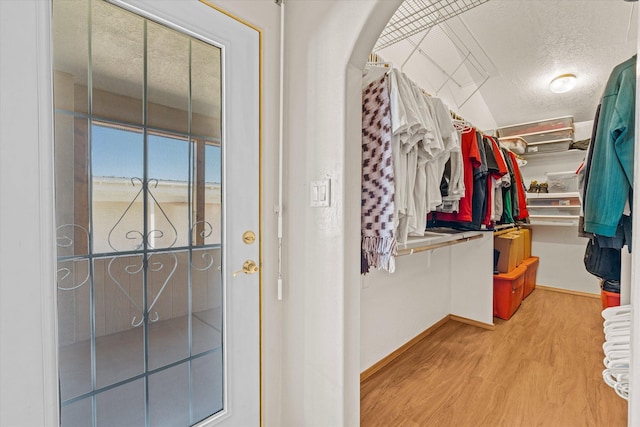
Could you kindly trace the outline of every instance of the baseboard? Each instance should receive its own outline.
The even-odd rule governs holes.
[[[495,324],[491,323],[492,324],[485,323],[459,316],[451,314],[449,319],[462,323],[467,324],[485,329],[490,330],[494,330],[495,328]]]
[[[571,290],[541,285],[536,284],[536,288],[538,289],[562,293],[579,296],[594,298],[600,298],[600,295],[586,292]]]
[[[442,319],[394,351],[364,371],[360,375],[360,380],[361,382],[365,380],[389,364],[417,343],[423,339],[443,325],[452,317],[448,315]]]

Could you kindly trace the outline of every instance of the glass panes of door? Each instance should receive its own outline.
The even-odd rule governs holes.
[[[221,89],[221,49],[100,0],[53,0],[56,209],[58,260],[57,276],[61,420],[63,426],[189,426],[223,410],[223,288],[220,268],[222,256]]]

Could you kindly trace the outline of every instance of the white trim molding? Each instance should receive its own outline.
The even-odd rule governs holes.
[[[25,0],[18,2],[0,2],[0,156],[0,378],[0,426],[59,426],[57,371],[54,209],[52,74],[51,67],[51,5],[50,1]]]

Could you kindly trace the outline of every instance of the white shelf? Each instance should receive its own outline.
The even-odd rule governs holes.
[[[544,141],[527,143],[527,146],[537,146],[541,145],[552,144],[562,142],[573,142],[573,138],[559,138],[561,139],[548,140]],[[569,150],[560,150],[557,152],[567,151]],[[532,154],[536,152],[531,152],[527,154]]]
[[[570,153],[573,154],[581,153],[586,156],[587,150],[573,149],[567,150],[552,151],[540,152],[536,152],[524,153],[520,155],[525,157],[529,160],[535,158],[542,158],[550,156],[566,155]]]
[[[530,209],[559,209],[557,208],[564,209],[573,209],[582,207],[579,205],[535,205],[527,204],[527,208]]]
[[[579,219],[579,215],[529,215],[530,220],[531,219],[548,219],[571,220],[575,220]]]
[[[580,197],[580,193],[576,192],[568,192],[564,193],[526,193],[526,199],[556,199],[573,198]]]
[[[572,227],[576,227],[578,226],[578,222],[574,220],[569,221],[533,221],[529,224],[527,225],[534,226],[555,226]]]

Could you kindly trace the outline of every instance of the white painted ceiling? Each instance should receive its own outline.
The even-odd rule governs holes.
[[[401,68],[426,90],[443,98],[453,110],[478,116],[478,107],[483,105],[496,125],[500,126],[562,116],[573,116],[576,122],[592,120],[604,86],[613,67],[636,53],[638,4],[619,0],[490,0],[431,31],[418,46],[419,50],[410,55],[424,34],[420,34],[380,51],[381,57],[391,60],[394,67]],[[574,73],[578,78],[578,86],[567,94],[553,94],[547,87],[553,77],[565,73]],[[446,80],[446,74],[453,74],[456,84]],[[464,102],[479,86],[479,91]],[[477,118],[484,123],[490,123],[486,118]]]

